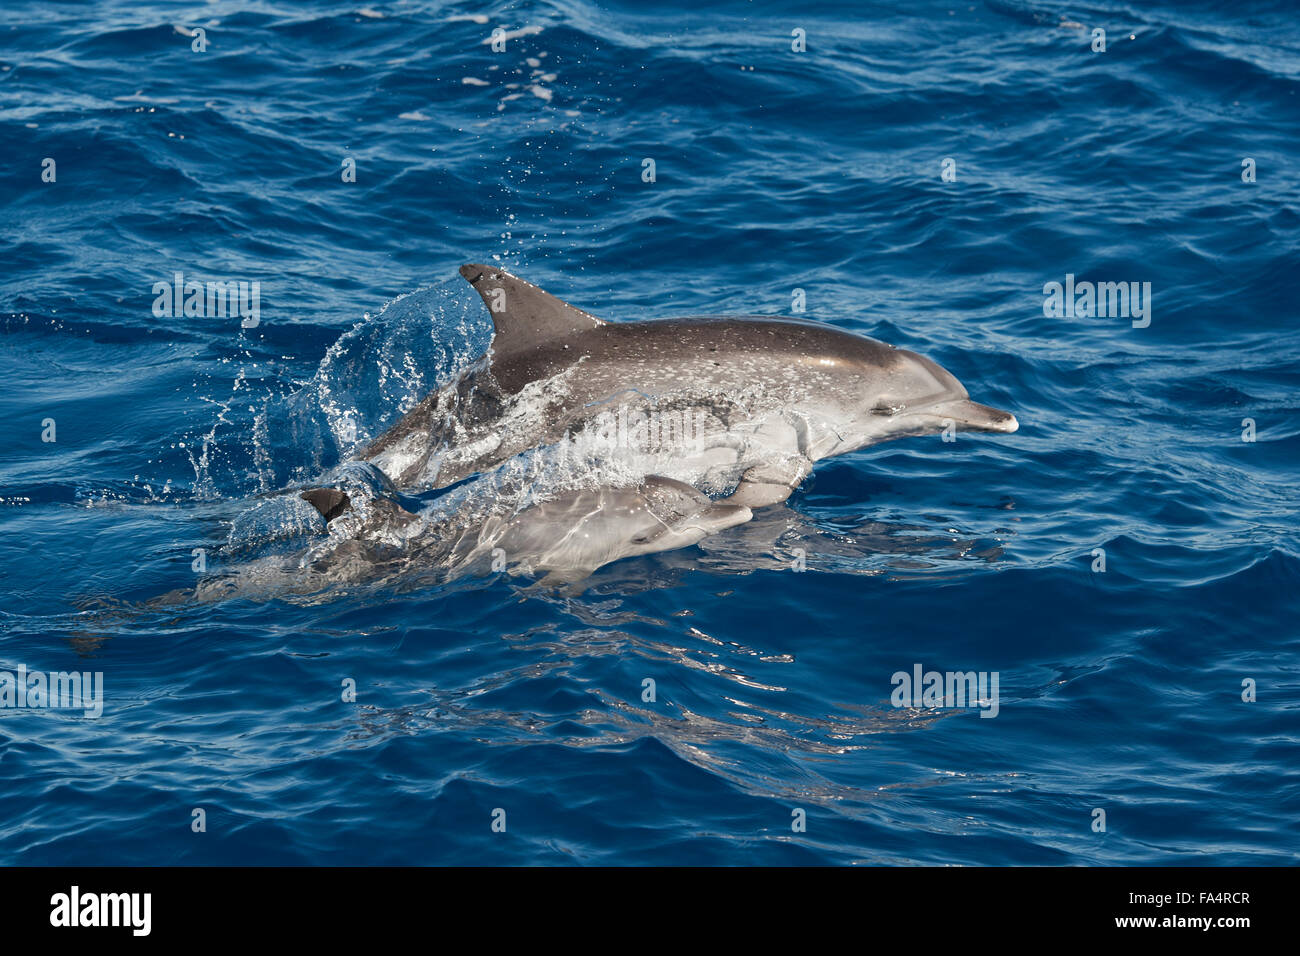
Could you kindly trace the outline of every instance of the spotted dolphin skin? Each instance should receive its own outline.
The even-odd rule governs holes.
[[[495,324],[490,351],[454,381],[430,395],[361,453],[403,490],[420,491],[443,487],[475,473],[487,472],[525,450],[566,440],[601,439],[637,473],[680,480],[729,503],[752,508],[782,502],[819,460],[897,438],[937,433],[944,430],[1009,433],[1019,428],[1015,415],[970,400],[966,389],[951,373],[922,355],[817,322],[763,317],[696,317],[611,323],[574,307],[498,267],[470,263],[459,270],[481,296]]]

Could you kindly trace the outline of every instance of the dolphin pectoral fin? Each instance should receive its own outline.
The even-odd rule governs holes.
[[[742,505],[751,509],[773,505],[784,501],[812,470],[812,463],[806,458],[796,457],[753,467],[745,472],[735,492],[722,502],[727,504]]]
[[[542,589],[549,589],[572,588],[587,580],[592,575],[592,570],[585,568],[551,570],[533,584],[535,588]]]
[[[533,348],[548,341],[597,328],[605,324],[595,316],[574,307],[554,296],[498,267],[478,264],[465,264],[458,271],[479,293],[492,318],[495,332],[492,347],[498,353]]]
[[[349,497],[342,491],[332,488],[318,488],[300,493],[300,497],[314,507],[320,513],[327,523],[347,511],[351,504]]]

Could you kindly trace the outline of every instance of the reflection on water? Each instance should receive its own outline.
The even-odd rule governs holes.
[[[815,764],[867,748],[877,735],[921,731],[953,713],[880,705],[835,704],[833,713],[802,712],[746,698],[746,691],[760,691],[779,698],[787,689],[756,678],[740,663],[747,657],[767,664],[794,665],[794,655],[776,648],[756,648],[709,638],[693,627],[685,633],[690,640],[652,640],[618,628],[584,628],[565,632],[558,626],[543,634],[502,635],[532,658],[531,662],[486,676],[461,687],[429,686],[425,702],[396,708],[364,707],[349,738],[358,742],[455,730],[493,746],[557,745],[579,749],[621,748],[645,739],[654,739],[685,761],[755,795],[784,797],[820,804],[864,803],[879,798],[880,792],[833,781],[815,770]],[[653,703],[624,697],[597,686],[584,686],[591,705],[552,711],[506,709],[483,703],[503,691],[546,679],[586,682],[576,673],[585,658],[610,657],[624,663],[642,659],[661,677],[660,688],[675,684],[662,669],[665,664],[704,672],[736,685],[706,705],[718,712],[711,716],[660,695]],[[578,617],[609,616],[611,607],[586,607],[580,599],[568,599],[566,610]],[[788,771],[779,776],[763,770],[769,759],[754,759],[754,750],[778,761]]]

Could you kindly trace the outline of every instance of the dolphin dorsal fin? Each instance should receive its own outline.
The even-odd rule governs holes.
[[[493,350],[498,353],[535,347],[547,341],[600,327],[604,322],[498,267],[476,264],[465,264],[458,271],[480,294],[494,322]]]

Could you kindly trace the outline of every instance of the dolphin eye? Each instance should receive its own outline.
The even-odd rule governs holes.
[[[870,410],[872,414],[884,416],[893,416],[906,407],[904,403],[885,399],[881,399]]]

